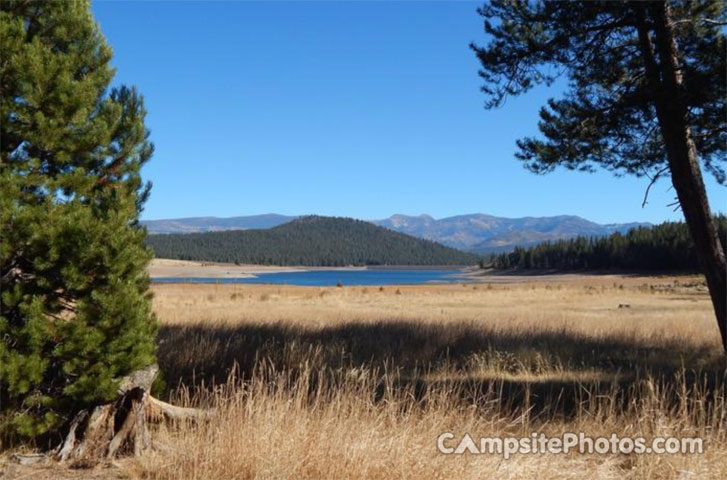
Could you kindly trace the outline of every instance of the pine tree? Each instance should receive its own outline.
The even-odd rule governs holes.
[[[680,222],[668,222],[652,227],[641,227],[633,229],[624,235],[616,233],[606,237],[578,237],[571,239],[544,242],[529,248],[517,247],[513,252],[501,254],[493,259],[494,267],[498,269],[520,268],[572,270],[603,269],[612,270],[651,271],[679,271],[693,273],[699,271],[699,264],[694,243],[685,224]],[[727,217],[718,214],[715,219],[722,248],[727,247]]]
[[[2,290],[0,318],[0,434],[30,437],[54,433],[70,421],[74,412],[110,401],[116,394],[120,378],[154,363],[156,322],[151,310],[146,267],[150,256],[138,218],[151,186],[142,182],[139,171],[154,151],[144,122],[145,114],[142,96],[133,88],[120,87],[107,90],[115,72],[110,65],[111,52],[92,16],[88,0],[34,2],[5,0],[0,5],[0,193],[0,286]]]
[[[701,167],[723,184],[727,183],[725,164],[727,149],[727,93],[726,74],[727,39],[724,27],[727,23],[724,3],[716,0],[625,1],[583,1],[575,2],[494,0],[480,9],[490,41],[484,47],[472,46],[482,65],[483,90],[489,97],[487,107],[498,107],[507,96],[522,94],[538,84],[551,85],[560,74],[569,80],[562,99],[552,99],[541,109],[539,127],[542,137],[520,139],[517,157],[535,173],[547,173],[559,166],[584,171],[606,168],[619,174],[648,175],[653,181],[669,173],[707,281],[724,348],[727,353],[727,263],[711,213],[702,176]]]

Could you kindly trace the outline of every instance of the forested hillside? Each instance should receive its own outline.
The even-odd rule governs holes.
[[[583,269],[656,270],[698,271],[699,267],[696,252],[686,224],[679,222],[668,222],[649,228],[642,227],[630,230],[627,234],[616,233],[604,238],[580,237],[574,239],[543,243],[529,248],[517,248],[512,252],[494,257],[493,266],[499,269],[540,269],[579,270]],[[727,217],[721,215],[716,218],[721,243],[725,246],[727,235]]]
[[[278,265],[327,266],[365,265],[470,265],[478,262],[480,257],[435,243],[392,231],[363,221],[344,218],[310,216],[301,218],[274,228],[262,230],[228,231],[181,234],[149,235],[147,241],[154,251],[156,257],[188,260]]]

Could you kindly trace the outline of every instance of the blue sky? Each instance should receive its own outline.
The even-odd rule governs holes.
[[[653,187],[648,206],[640,208],[647,179],[617,178],[606,172],[594,174],[560,171],[541,177],[526,171],[514,157],[516,138],[535,134],[538,108],[558,90],[541,88],[521,97],[509,99],[503,108],[486,111],[477,73],[478,63],[467,44],[486,41],[476,2],[289,2],[95,1],[92,9],[115,54],[113,62],[118,71],[115,82],[138,86],[145,97],[156,154],[142,173],[155,184],[142,218],[151,219],[198,216],[230,216],[266,213],[339,215],[366,219],[383,218],[395,213],[428,214],[438,217],[477,212],[509,217],[575,214],[601,223],[681,219],[668,205],[675,196],[666,179]],[[726,211],[727,189],[706,178],[713,210]]]

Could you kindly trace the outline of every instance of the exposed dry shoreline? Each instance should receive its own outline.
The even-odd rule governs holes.
[[[251,278],[261,273],[301,272],[306,271],[335,269],[331,267],[317,267],[275,266],[253,265],[239,265],[224,263],[190,261],[166,259],[152,259],[148,269],[151,278],[183,278],[194,277],[217,278]],[[339,270],[365,270],[365,267],[334,267]]]

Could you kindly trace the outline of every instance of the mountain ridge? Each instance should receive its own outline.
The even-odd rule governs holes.
[[[606,236],[616,232],[624,233],[633,228],[653,225],[645,222],[599,224],[575,215],[560,215],[544,217],[529,216],[514,218],[502,217],[481,213],[470,213],[436,219],[428,214],[413,215],[395,214],[385,219],[367,221],[375,225],[423,239],[434,241],[450,247],[480,254],[497,253],[510,250],[517,246],[531,246],[540,242],[567,239],[579,236]],[[272,214],[229,217],[196,217],[143,221],[150,234],[165,233],[192,233],[218,231],[274,228],[302,217]]]
[[[652,226],[649,224],[636,222],[621,224],[599,224],[575,215],[560,215],[548,217],[537,217],[531,216],[515,218],[499,217],[487,214],[476,213],[446,217],[438,220],[416,216],[397,214],[383,220],[372,222],[378,225],[415,236],[436,241],[452,247],[481,254],[496,253],[519,246],[529,246],[540,242],[573,238],[579,236],[605,236],[617,232],[624,232],[639,226]]]
[[[157,234],[147,236],[147,243],[159,258],[187,260],[277,265],[328,266],[369,265],[473,265],[479,262],[481,257],[433,242],[390,230],[365,221],[339,217],[305,216],[269,229],[234,230],[183,234]]]
[[[148,220],[142,220],[141,224],[147,227],[150,234],[173,233],[194,233],[211,231],[238,230],[271,228],[293,220],[298,216],[289,216],[272,213],[264,214],[246,216],[224,217],[207,216],[195,217],[188,217],[172,219]]]

